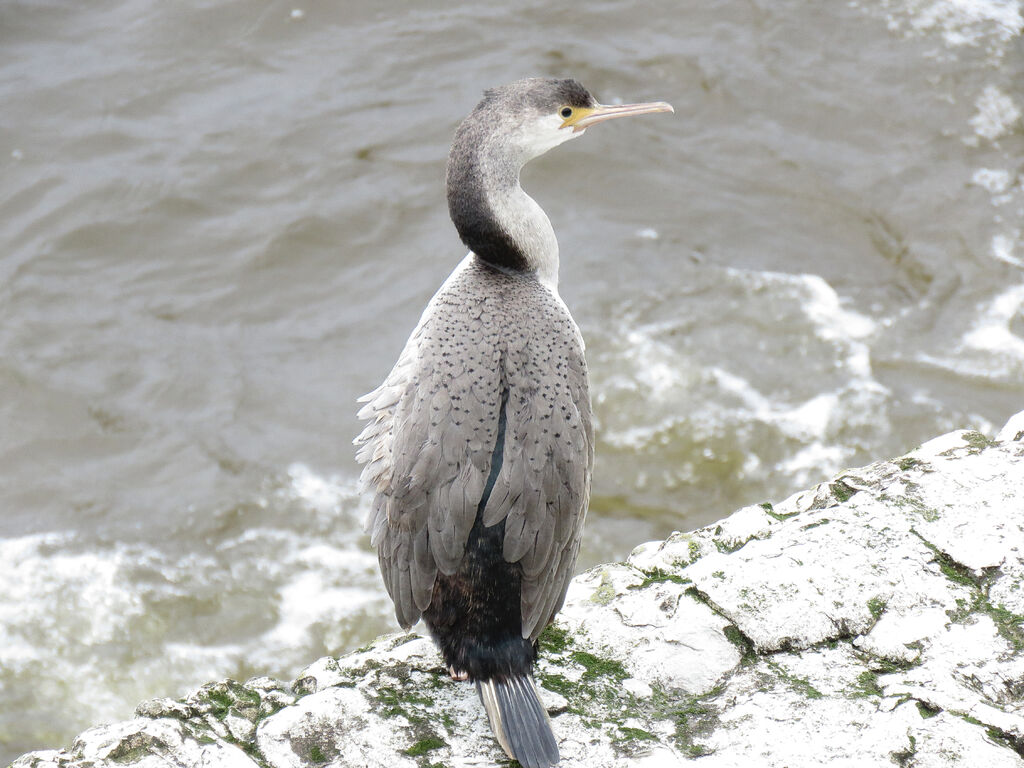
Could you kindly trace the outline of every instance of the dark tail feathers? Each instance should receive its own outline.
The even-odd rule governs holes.
[[[476,680],[476,689],[487,713],[491,728],[500,744],[509,757],[516,759],[525,768],[549,768],[559,761],[559,752],[547,712],[540,699],[532,676],[518,676],[506,679]]]

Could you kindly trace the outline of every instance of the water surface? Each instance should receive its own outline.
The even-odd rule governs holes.
[[[0,6],[0,626],[0,763],[30,748],[61,746],[90,724],[127,717],[141,698],[181,694],[209,679],[268,674],[289,678],[323,653],[341,653],[395,627],[361,524],[365,506],[355,487],[355,398],[382,380],[431,294],[464,253],[445,212],[443,177],[449,136],[486,87],[527,75],[575,76],[606,102],[666,99],[677,113],[603,125],[527,168],[523,183],[551,216],[562,248],[561,291],[587,338],[599,440],[594,495],[580,567],[624,556],[639,542],[715,520],[741,505],[777,499],[846,467],[901,453],[952,427],[993,428],[1024,406],[1024,127],[1024,49],[1020,1],[894,0],[848,4],[713,2],[690,8],[659,2],[424,4],[392,11],[378,3],[100,1],[9,3]]]

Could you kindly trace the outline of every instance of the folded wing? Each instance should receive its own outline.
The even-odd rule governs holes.
[[[479,294],[460,289],[459,281],[437,293],[383,385],[364,397],[359,417],[370,421],[356,440],[364,484],[375,493],[367,524],[400,625],[408,629],[429,605],[438,572],[452,575],[462,561],[468,537],[479,510],[495,456],[501,463],[482,513],[485,526],[505,521],[504,558],[521,565],[522,636],[535,639],[560,608],[573,571],[587,505],[593,461],[593,440],[586,369],[579,332],[561,301],[535,282],[519,279],[508,284],[500,304],[492,291]],[[503,407],[506,421],[503,450],[494,452]]]

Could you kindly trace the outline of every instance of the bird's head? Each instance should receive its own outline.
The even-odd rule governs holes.
[[[486,134],[504,143],[523,163],[584,132],[588,127],[614,118],[658,112],[674,112],[667,102],[655,102],[619,105],[602,105],[577,81],[570,79],[528,78],[485,91],[484,97],[465,122],[486,130]]]

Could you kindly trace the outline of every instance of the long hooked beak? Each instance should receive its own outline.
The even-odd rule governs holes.
[[[572,126],[575,133],[584,130],[590,126],[604,121],[622,117],[652,113],[665,112],[675,113],[673,107],[666,102],[651,102],[621,105],[598,105],[593,108],[586,108],[579,110],[582,114],[573,119],[567,120],[563,127]]]

